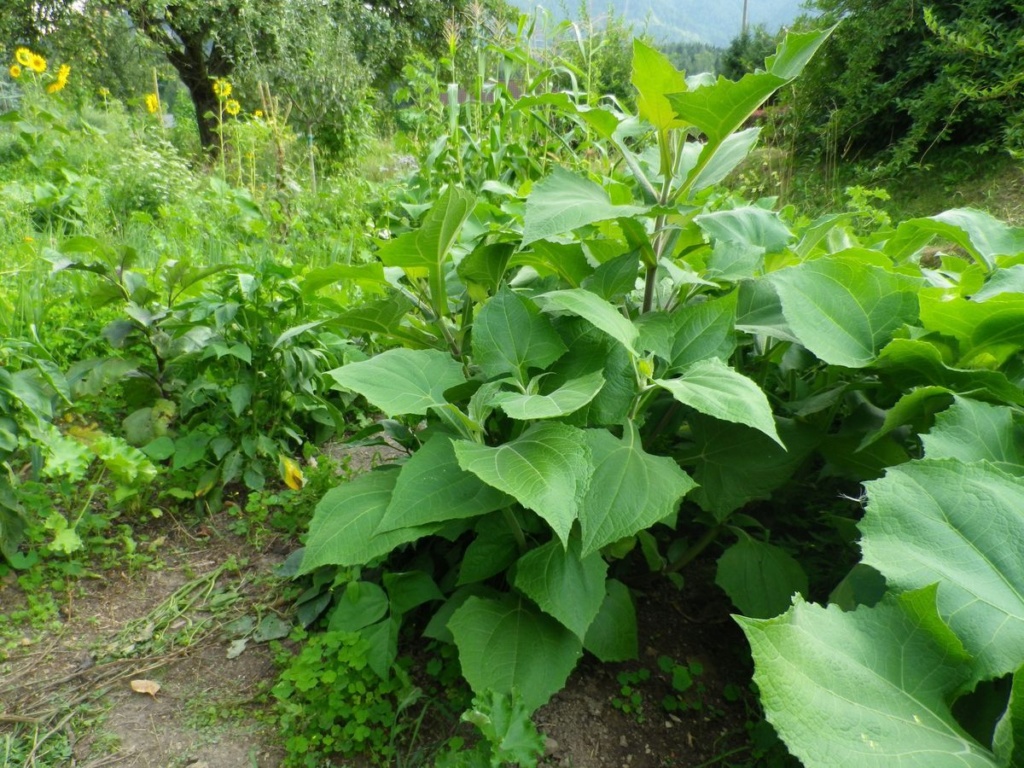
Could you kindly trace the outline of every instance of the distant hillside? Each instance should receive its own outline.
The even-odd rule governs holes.
[[[593,19],[598,19],[610,9],[633,24],[638,31],[645,28],[655,39],[666,42],[683,41],[701,41],[724,47],[740,33],[742,16],[743,0],[587,0]],[[762,24],[771,32],[790,23],[803,12],[801,6],[804,0],[748,0],[748,24]],[[558,16],[565,18],[564,8],[568,10],[568,17],[577,17],[578,2],[569,1],[560,4],[550,0],[541,4]],[[515,5],[524,9],[532,9],[537,3],[533,0],[510,0]]]

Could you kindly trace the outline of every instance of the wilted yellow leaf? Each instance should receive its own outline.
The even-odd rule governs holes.
[[[130,685],[133,691],[139,693],[148,694],[155,697],[155,695],[161,688],[160,684],[152,680],[139,679],[130,681]]]
[[[283,480],[287,486],[293,490],[299,490],[304,486],[305,482],[304,476],[302,471],[298,464],[293,460],[285,456],[280,456],[281,461]]]

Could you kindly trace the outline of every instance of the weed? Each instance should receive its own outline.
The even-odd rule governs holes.
[[[640,686],[649,680],[651,673],[647,668],[640,668],[634,671],[622,671],[615,677],[620,686],[618,695],[612,698],[611,703],[613,707],[624,714],[633,718],[638,723],[645,723],[644,706],[644,697]]]

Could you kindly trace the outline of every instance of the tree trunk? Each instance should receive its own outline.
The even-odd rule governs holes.
[[[227,78],[233,70],[232,61],[215,41],[207,54],[207,38],[203,32],[189,33],[170,28],[165,21],[149,19],[133,13],[133,19],[151,40],[160,47],[188,90],[195,108],[200,143],[203,150],[213,153],[218,152],[217,128],[218,100],[213,91],[213,81],[218,78]]]

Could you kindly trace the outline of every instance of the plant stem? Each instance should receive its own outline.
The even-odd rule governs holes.
[[[719,534],[722,530],[722,526],[718,524],[707,529],[700,539],[685,551],[678,559],[671,563],[664,569],[664,573],[674,573],[679,571],[699,556],[710,544],[714,542]]]
[[[505,507],[502,511],[505,520],[513,534],[517,542],[520,553],[527,551],[527,543],[521,527],[515,517],[514,513],[510,507]]]
[[[657,264],[647,266],[645,278],[645,289],[642,309],[642,313],[645,314],[651,311],[653,304],[653,300],[656,287],[657,269]]]

